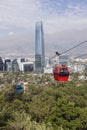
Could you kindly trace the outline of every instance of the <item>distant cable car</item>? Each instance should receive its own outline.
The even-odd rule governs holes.
[[[16,92],[20,93],[23,92],[23,88],[21,84],[16,84],[15,88],[16,86]]]
[[[54,69],[53,73],[54,75],[54,79],[60,82],[64,82],[68,81],[69,77],[69,70],[67,66],[56,66]]]

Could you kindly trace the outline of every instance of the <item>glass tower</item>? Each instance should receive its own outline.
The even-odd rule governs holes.
[[[40,72],[43,73],[45,64],[45,54],[44,41],[43,27],[43,23],[41,22],[36,22],[35,35],[35,70],[36,72]]]
[[[0,71],[3,71],[4,65],[2,58],[0,56]]]

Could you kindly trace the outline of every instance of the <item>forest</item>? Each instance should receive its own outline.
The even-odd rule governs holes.
[[[87,80],[79,80],[78,77],[79,74],[72,74],[72,80],[71,80],[67,82],[58,82],[53,80],[53,76],[44,74],[42,75],[29,74],[17,73],[10,73],[4,72],[6,73],[0,74],[0,130],[87,130]],[[23,91],[19,93],[15,91],[15,84],[17,83],[21,83],[23,87]]]

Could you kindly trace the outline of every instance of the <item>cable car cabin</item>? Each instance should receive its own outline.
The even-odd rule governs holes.
[[[54,73],[54,79],[60,82],[64,82],[68,81],[69,77],[69,71],[67,66],[56,66],[54,69],[53,75]]]
[[[23,89],[21,84],[16,84],[15,88],[16,86],[16,92],[20,93],[23,92]]]

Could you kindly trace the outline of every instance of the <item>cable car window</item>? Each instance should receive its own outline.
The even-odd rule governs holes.
[[[23,89],[21,85],[20,84],[16,84],[16,92],[20,92],[19,93],[23,91]]]
[[[22,89],[22,87],[16,87],[16,89]]]
[[[69,72],[68,72],[67,68],[60,68],[60,71],[58,75],[61,76],[69,76]]]

